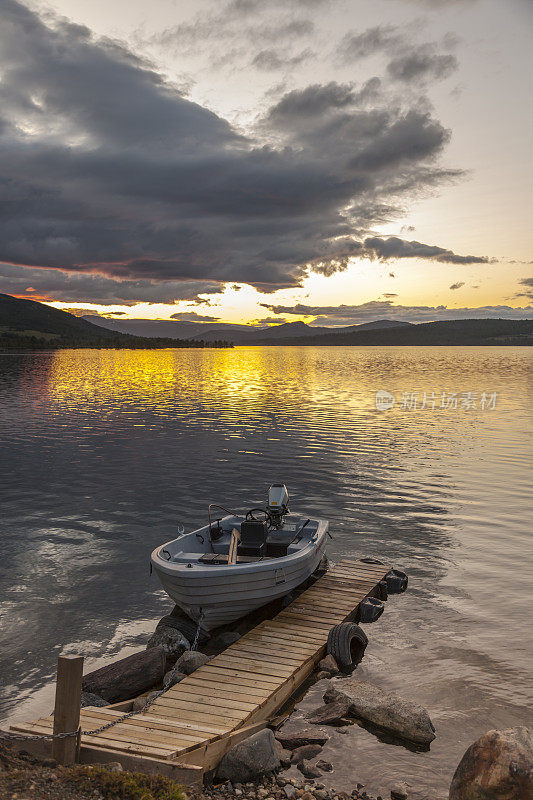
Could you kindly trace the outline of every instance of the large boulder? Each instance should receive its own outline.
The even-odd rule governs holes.
[[[234,784],[250,781],[262,775],[271,773],[280,768],[280,760],[274,736],[270,729],[263,729],[234,746],[222,759],[218,767],[216,777],[221,782],[229,780]]]
[[[458,766],[451,783],[449,795],[450,800],[531,800],[533,796],[533,740],[531,731],[525,727],[516,727],[505,730],[492,730],[487,732],[468,748]]]
[[[324,695],[324,702],[329,703],[344,701],[349,703],[349,714],[386,730],[394,736],[425,746],[429,745],[435,738],[435,729],[426,709],[415,703],[404,699],[392,693],[388,693],[369,683],[361,681],[354,677],[350,677],[345,679],[334,681]]]
[[[209,657],[201,652],[188,650],[179,657],[175,665],[174,669],[186,675],[192,674],[195,670],[204,665],[209,661]]]
[[[174,664],[179,657],[186,651],[190,650],[190,643],[181,632],[171,627],[161,626],[151,635],[147,643],[146,650],[156,647],[161,647],[165,654],[167,661],[167,665]]]

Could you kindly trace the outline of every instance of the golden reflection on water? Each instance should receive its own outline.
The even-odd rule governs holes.
[[[105,416],[145,410],[153,420],[213,413],[221,424],[236,424],[238,420],[269,419],[271,425],[299,426],[302,431],[310,427],[319,439],[328,427],[333,427],[337,439],[343,428],[364,422],[367,438],[382,435],[417,440],[422,436],[442,437],[441,447],[451,448],[467,439],[479,425],[513,425],[513,409],[523,410],[528,391],[527,382],[530,360],[527,348],[342,348],[290,347],[274,348],[244,347],[232,349],[214,349],[58,351],[51,356],[46,372],[46,392],[42,392],[42,375],[38,375],[42,401],[49,412],[90,413]],[[438,406],[442,392],[473,393],[477,398],[477,409],[440,410]],[[438,407],[407,411],[399,404],[403,392],[416,393],[422,399],[424,392],[435,392]],[[382,388],[396,396],[396,406],[388,412],[375,411],[375,394]],[[497,392],[497,408],[492,413],[479,409],[479,400],[484,392]],[[512,373],[515,390],[509,391],[507,376]]]

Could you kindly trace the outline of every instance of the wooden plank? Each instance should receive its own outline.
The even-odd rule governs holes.
[[[329,631],[335,624],[337,624],[344,619],[346,615],[338,615],[327,620],[323,619],[318,619],[308,614],[300,613],[291,611],[291,613],[284,613],[283,617],[280,620],[280,622],[292,622],[296,627],[300,626],[303,628],[310,628],[316,632],[321,633],[325,631]]]
[[[198,690],[194,691],[192,687],[185,693],[170,696],[166,695],[171,703],[178,700],[204,705],[214,706],[226,709],[249,710],[256,705],[253,701],[238,699],[228,691],[227,687],[225,691],[214,692],[202,691]]]
[[[292,666],[265,664],[260,659],[246,658],[243,656],[234,654],[223,657],[219,657],[218,664],[222,666],[232,667],[237,666],[244,669],[245,668],[253,674],[266,675],[270,675],[274,677],[283,678],[288,677],[293,671]]]
[[[279,685],[279,680],[272,676],[268,675],[252,675],[248,670],[241,667],[228,667],[221,665],[209,666],[215,662],[209,662],[209,664],[202,668],[204,670],[203,674],[209,675],[218,679],[223,679],[232,680],[239,679],[243,685],[249,685],[259,687],[274,685],[275,686]]]
[[[242,714],[246,714],[246,711],[228,710],[214,704],[200,711],[195,704],[179,700],[173,701],[167,700],[158,704],[156,709],[158,716],[170,717],[179,723],[182,719],[192,721],[198,720],[200,722],[212,723],[227,730],[228,723],[233,719],[240,719]],[[190,715],[191,707],[195,707],[199,714],[196,718]]]
[[[301,642],[295,637],[284,636],[279,633],[259,634],[247,636],[247,643],[255,644],[268,645],[271,653],[275,647],[281,650],[285,650],[289,653],[303,656],[310,653],[317,647],[316,643],[309,643]]]
[[[313,629],[298,626],[290,628],[293,639],[306,644],[309,643],[313,643],[322,638],[322,633]],[[280,632],[284,632],[288,624],[282,620],[277,620],[275,625],[265,623],[264,627],[259,628],[261,632],[269,633],[276,635]]]
[[[209,714],[198,713],[185,709],[172,709],[165,707],[161,707],[157,709],[159,716],[180,722],[185,721],[195,722],[197,720],[201,722],[206,722],[225,726],[224,733],[236,727],[235,720],[229,717],[217,716],[211,713]]]
[[[241,645],[241,648],[230,655],[242,655],[247,658],[261,658],[262,663],[271,663],[283,665],[294,666],[300,663],[302,657],[297,653],[291,653],[289,648],[283,650],[278,654],[274,652],[272,646],[268,643],[264,644],[248,641],[245,645]]]
[[[178,699],[176,700],[169,700],[162,705],[159,709],[160,713],[163,708],[168,712],[172,712],[177,717],[183,712],[187,712],[191,711],[209,715],[216,715],[220,717],[223,715],[224,719],[231,720],[238,722],[245,719],[252,709],[237,709],[227,708],[218,704],[201,704],[195,701],[188,701],[184,699]]]
[[[189,683],[193,688],[199,692],[204,689],[213,695],[218,691],[222,691],[233,692],[233,696],[237,699],[241,697],[247,698],[251,698],[255,700],[261,700],[270,693],[271,689],[266,689],[262,690],[249,687],[244,687],[236,683],[232,685],[230,681],[225,683],[220,681],[209,680],[205,676],[204,678],[191,681]]]
[[[205,698],[201,703],[194,697],[189,698],[178,696],[174,698],[163,696],[158,707],[158,714],[163,708],[167,710],[174,709],[176,717],[178,719],[182,709],[185,710],[197,709],[199,713],[210,715],[214,717],[221,717],[225,720],[229,718],[240,719],[251,709],[233,708],[215,700],[209,701],[209,698]]]
[[[337,619],[344,617],[346,613],[331,611],[314,610],[312,606],[299,605],[291,608],[280,615],[283,619],[296,617],[301,620],[304,619],[314,623],[318,626],[331,625],[336,624]]]
[[[145,725],[149,720],[150,726],[164,730],[172,731],[175,730],[179,732],[183,730],[187,732],[198,733],[198,735],[206,734],[211,735],[219,735],[225,731],[224,727],[211,726],[203,723],[172,723],[171,721],[161,719],[149,713],[137,715],[128,719],[131,721],[138,721]],[[116,712],[111,712],[109,707],[97,709],[102,712],[107,712],[106,716],[112,713],[117,716],[122,716]]]
[[[101,735],[94,736],[83,734],[81,738],[81,742],[97,746],[104,746],[108,749],[117,750],[128,753],[136,753],[167,758],[173,751],[173,747],[159,747],[143,744],[131,743],[117,739],[103,739]],[[26,728],[22,726],[13,726],[13,730],[25,733],[49,733],[51,729],[52,725],[45,725],[46,720],[34,723],[26,724],[30,726]]]
[[[147,719],[141,720],[129,718],[123,722],[117,724],[112,730],[114,730],[118,727],[124,725],[140,730],[146,733],[153,733],[162,737],[167,741],[195,741],[200,742],[206,740],[208,734],[204,733],[196,732],[192,730],[171,725],[154,724],[153,720]],[[89,713],[84,716],[93,721],[103,723],[111,720],[106,715],[95,713]],[[210,736],[215,737],[219,735],[214,733]]]

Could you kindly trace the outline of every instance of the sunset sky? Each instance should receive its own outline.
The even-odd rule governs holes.
[[[54,0],[27,3],[0,0],[0,181],[1,187],[0,292],[41,300],[77,312],[138,318],[265,323],[301,320],[329,325],[349,325],[385,317],[413,321],[467,317],[533,318],[533,103],[533,4],[528,0],[246,0]]]

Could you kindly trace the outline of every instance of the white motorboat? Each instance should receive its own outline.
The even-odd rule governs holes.
[[[208,524],[156,548],[151,555],[151,563],[164,589],[180,608],[205,631],[231,622],[266,604],[287,594],[307,580],[318,567],[325,552],[328,529],[328,521],[291,513],[288,507],[288,493],[285,485],[277,484],[269,488],[267,508],[253,509],[244,515],[228,513],[223,517],[212,521],[210,512]]]

